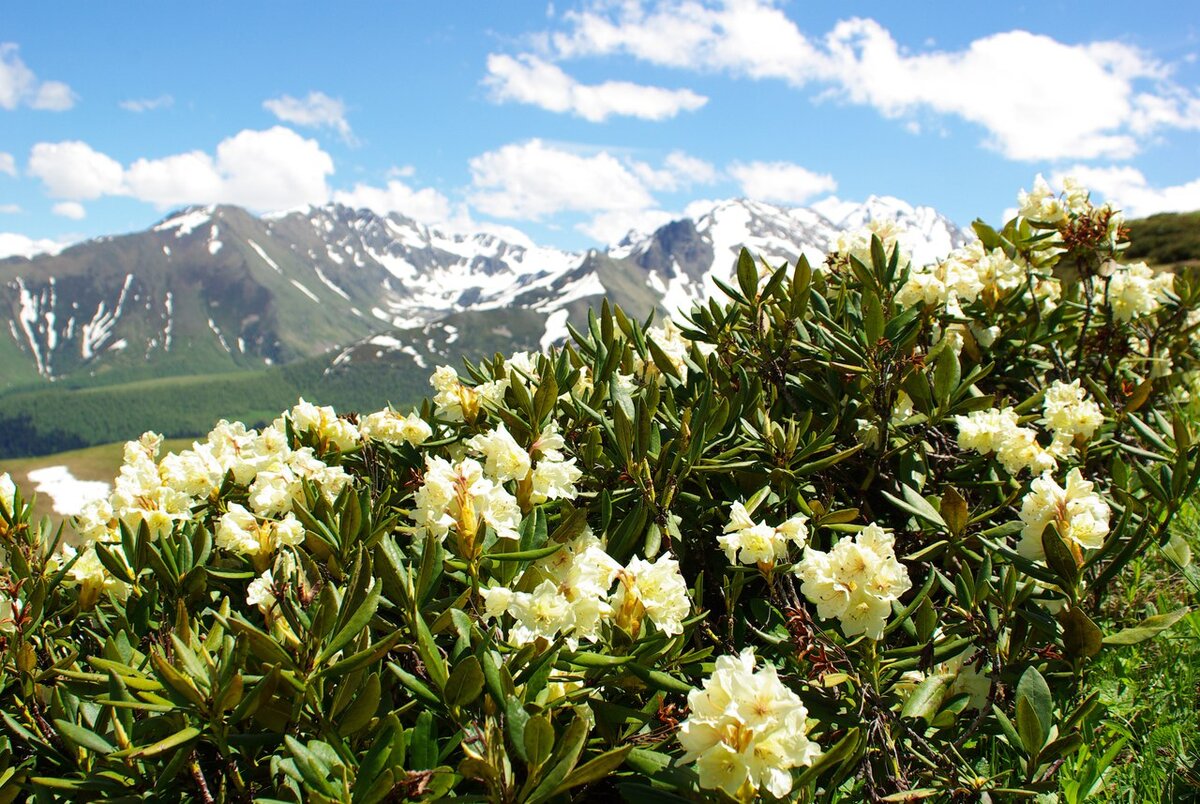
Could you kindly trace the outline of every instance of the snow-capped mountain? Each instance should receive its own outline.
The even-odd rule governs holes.
[[[931,259],[963,241],[962,231],[935,211],[890,198],[870,198],[865,204],[826,203],[813,208],[787,208],[746,200],[722,201],[700,216],[671,222],[648,235],[632,235],[609,249],[575,253],[539,246],[520,236],[446,233],[401,216],[331,205],[260,217],[231,206],[191,208],[172,214],[144,232],[93,239],[55,253],[0,261],[0,368],[0,392],[62,380],[71,385],[110,384],[153,377],[246,370],[326,355],[332,368],[342,370],[362,360],[394,359],[420,367],[490,350],[545,347],[566,338],[568,320],[578,320],[606,295],[639,316],[655,308],[674,312],[717,291],[712,278],[728,278],[743,245],[774,265],[805,255],[819,263],[840,232],[877,219],[895,220],[905,232],[902,242],[918,260]]]

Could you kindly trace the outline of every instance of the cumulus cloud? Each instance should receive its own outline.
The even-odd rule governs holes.
[[[1063,176],[1070,175],[1093,191],[1093,196],[1100,196],[1122,210],[1129,217],[1141,217],[1163,212],[1193,211],[1200,209],[1200,178],[1183,184],[1161,187],[1152,187],[1141,171],[1131,167],[1088,167],[1082,165],[1054,176],[1051,181],[1061,188]]]
[[[606,151],[590,155],[582,154],[534,139],[523,143],[506,145],[496,150],[487,152],[470,160],[473,188],[469,197],[470,203],[484,213],[503,218],[538,220],[559,212],[604,212],[648,209],[656,206],[656,202],[636,173],[621,160]]]
[[[52,212],[56,215],[74,220],[80,220],[86,217],[86,211],[82,204],[72,201],[66,201],[55,204],[52,208]]]
[[[172,107],[174,103],[174,98],[169,93],[153,98],[133,99],[129,99],[119,102],[118,106],[125,110],[137,113]]]
[[[12,110],[22,105],[41,110],[62,111],[70,108],[75,104],[76,96],[67,84],[57,81],[41,81],[26,65],[20,57],[16,43],[0,43],[0,108]]]
[[[264,101],[263,107],[282,121],[305,127],[332,128],[348,143],[353,143],[354,139],[350,126],[345,117],[345,105],[341,99],[334,98],[318,91],[312,91],[305,98],[299,99],[286,94],[281,97]]]
[[[336,192],[332,198],[335,202],[355,208],[367,208],[380,213],[395,212],[425,224],[443,224],[452,219],[452,207],[448,198],[433,188],[415,189],[397,179],[390,179],[383,188],[358,182],[351,190]]]
[[[617,211],[601,213],[586,222],[578,224],[576,229],[597,241],[609,245],[615,245],[628,235],[636,236],[648,234],[681,216],[661,210],[655,209],[635,211]]]
[[[16,162],[12,154],[5,152],[0,152],[0,173],[15,177],[17,174]]]
[[[795,87],[817,89],[820,96],[873,107],[886,117],[901,118],[911,128],[914,115],[931,113],[956,117],[981,126],[987,132],[983,143],[1014,160],[1125,158],[1135,153],[1150,134],[1163,128],[1200,129],[1200,95],[1173,82],[1170,69],[1131,45],[1109,41],[1069,45],[1043,35],[1017,30],[981,37],[959,50],[907,51],[880,23],[859,17],[841,21],[822,37],[809,37],[770,0],[727,0],[714,4],[685,0],[668,0],[648,10],[638,3],[597,3],[590,8],[563,15],[565,29],[548,35],[549,48],[556,59],[617,54],[656,65],[756,79],[776,79]]]
[[[728,173],[740,184],[743,195],[756,200],[799,205],[818,195],[834,191],[838,185],[831,175],[815,173],[799,165],[788,162],[769,162],[756,161],[747,163],[735,162],[728,167]]]
[[[231,203],[262,211],[323,203],[330,197],[326,177],[334,172],[333,160],[313,139],[306,139],[290,129],[278,126],[265,130],[245,130],[220,142],[213,155],[198,151],[134,161],[128,168],[81,141],[35,144],[30,155],[29,173],[41,180],[52,197],[78,201],[107,196],[126,196],[151,203],[161,208],[185,204]]]
[[[29,160],[28,173],[42,181],[48,194],[53,197],[76,200],[90,200],[106,195],[122,193],[124,172],[121,164],[82,141],[64,141],[56,143],[38,143],[33,146]]]
[[[21,234],[14,233],[0,232],[0,259],[15,256],[30,258],[38,254],[46,253],[57,254],[67,246],[70,242],[47,239],[34,239]]]
[[[670,89],[621,81],[609,81],[592,85],[580,83],[556,65],[531,54],[513,56],[493,54],[488,57],[485,84],[490,87],[495,102],[514,102],[532,105],[557,113],[570,113],[592,122],[601,122],[612,116],[625,116],[657,121],[672,118],[684,111],[695,111],[707,103],[707,98],[688,89]]]

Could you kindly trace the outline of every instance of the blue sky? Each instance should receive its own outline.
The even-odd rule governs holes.
[[[144,228],[177,206],[228,201],[263,212],[334,200],[408,215],[449,228],[515,227],[541,243],[576,249],[614,242],[629,227],[649,228],[716,199],[743,195],[786,205],[887,194],[932,206],[963,224],[978,216],[997,221],[1039,171],[1049,177],[1071,172],[1134,215],[1200,206],[1200,14],[1185,3],[812,3],[762,0],[566,3],[369,4],[240,3],[172,4],[9,4],[0,20],[0,251]]]

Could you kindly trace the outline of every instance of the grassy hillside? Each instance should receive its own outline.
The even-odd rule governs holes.
[[[1200,211],[1187,213],[1164,213],[1129,222],[1131,244],[1126,254],[1130,260],[1143,260],[1152,264],[1165,266],[1200,262]]]
[[[419,401],[427,393],[427,372],[397,372],[394,367],[368,366],[324,376],[325,361],[314,359],[291,365],[256,371],[168,378],[84,389],[54,389],[0,396],[0,456],[40,455],[133,438],[150,429],[171,437],[197,436],[208,431],[219,418],[238,419],[254,425],[270,421],[302,396],[321,404],[332,404],[340,410],[378,409],[388,402],[401,406]]]

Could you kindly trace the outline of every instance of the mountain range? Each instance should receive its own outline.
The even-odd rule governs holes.
[[[718,292],[712,279],[728,279],[742,246],[774,265],[805,255],[819,263],[841,232],[883,218],[900,224],[903,243],[919,262],[939,256],[965,241],[963,231],[936,211],[887,197],[873,197],[860,205],[833,201],[806,208],[788,208],[741,199],[720,202],[695,217],[677,220],[648,233],[633,232],[609,248],[576,253],[537,245],[520,234],[449,233],[399,215],[331,205],[260,217],[234,206],[191,207],[173,213],[143,232],[96,238],[51,254],[0,259],[0,406],[0,457],[129,437],[153,425],[173,436],[206,429],[217,416],[269,415],[270,404],[296,395],[358,407],[411,403],[426,392],[425,379],[436,364],[549,346],[567,339],[567,321],[580,322],[605,296],[639,317],[654,311],[670,314]],[[151,421],[130,422],[135,411]]]

